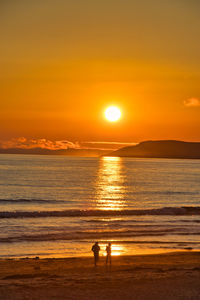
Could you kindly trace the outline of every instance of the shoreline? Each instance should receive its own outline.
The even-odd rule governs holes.
[[[157,248],[151,249],[145,248],[141,250],[142,249],[136,249],[135,247],[135,253],[130,254],[129,252],[128,252],[124,254],[113,254],[112,252],[112,258],[117,259],[117,258],[121,258],[130,257],[130,258],[143,256],[168,255],[187,253],[199,253],[200,255],[200,250],[188,247],[188,250],[187,248],[179,249],[173,249],[175,250],[169,249],[163,249]],[[9,261],[34,260],[56,260],[85,259],[89,259],[93,258],[92,250],[89,256],[87,253],[86,255],[74,256],[67,256],[59,255],[46,256],[40,255],[20,256],[0,257],[0,262],[5,261]],[[104,254],[100,253],[100,260],[104,260],[106,256],[106,252],[100,251]]]
[[[118,249],[119,245],[113,244],[112,243],[112,247],[116,247],[118,248],[112,250],[112,256],[113,258],[126,257],[145,256],[156,255],[162,255],[176,253],[196,253],[194,252],[200,253],[200,250],[192,247],[180,248],[173,249],[167,248],[168,249],[155,248],[151,249],[147,247],[145,248],[135,248],[131,251],[126,249],[126,252],[123,248],[123,252],[120,252],[121,249]],[[15,261],[26,260],[36,260],[34,259],[41,260],[47,260],[56,259],[54,260],[64,259],[68,260],[69,259],[91,259],[93,256],[92,250],[87,253],[82,255],[76,254],[78,255],[72,255],[60,253],[52,255],[52,254],[47,255],[38,253],[34,255],[27,255],[13,256],[15,255],[8,256],[4,256],[0,257],[0,261],[6,261],[6,260],[10,261],[15,260]],[[106,252],[105,248],[107,243],[103,243],[103,248],[101,243],[100,241],[101,250],[99,255],[100,259],[100,260],[104,260],[106,256]]]
[[[121,299],[137,299],[141,300],[146,299],[153,300],[162,299],[200,299],[200,251],[177,251],[168,253],[122,256],[118,256],[112,257],[112,266],[105,266],[105,258],[101,257],[99,264],[95,269],[93,262],[93,257],[60,258],[28,259],[0,259],[0,299],[8,300],[29,299],[92,299],[96,300]]]

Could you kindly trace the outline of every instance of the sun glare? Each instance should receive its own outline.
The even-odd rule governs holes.
[[[121,112],[119,108],[115,106],[112,106],[108,107],[105,111],[105,117],[108,121],[113,122],[114,122],[118,121],[121,117]]]

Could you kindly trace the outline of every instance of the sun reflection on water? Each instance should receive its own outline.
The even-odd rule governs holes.
[[[125,249],[124,250],[124,246],[120,245],[112,245],[112,256],[119,256],[123,254]]]
[[[96,185],[96,204],[98,209],[107,210],[120,210],[125,206],[124,200],[125,192],[124,177],[122,161],[120,157],[101,157],[100,164],[98,173],[98,177]]]
[[[125,247],[123,246],[125,245],[115,244],[111,244],[111,256],[118,256],[123,255],[126,251]],[[104,256],[108,255],[106,253],[106,249],[107,244],[102,244],[101,242],[101,246],[102,250],[104,250],[103,252],[103,256]]]

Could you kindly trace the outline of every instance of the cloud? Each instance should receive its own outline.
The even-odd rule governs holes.
[[[10,140],[4,141],[0,141],[0,148],[6,149],[13,148],[28,149],[35,148],[39,148],[53,150],[65,149],[69,148],[73,148],[75,149],[80,148],[79,144],[78,143],[74,143],[70,141],[66,140],[53,141],[45,139],[46,138],[36,139],[28,139],[24,137],[20,137],[18,138],[14,138]]]
[[[184,106],[189,107],[196,107],[200,106],[200,100],[197,98],[190,98],[186,100],[184,100]]]
[[[104,150],[110,150],[110,151],[118,149],[127,146],[136,145],[136,143],[124,142],[119,142],[97,141],[89,141],[75,142],[75,143],[68,140],[58,140],[54,141],[43,138],[37,139],[34,138],[30,139],[24,137],[21,137],[17,138],[13,138],[9,140],[0,141],[0,148],[3,149],[17,148],[20,149],[28,149],[37,148],[53,150],[62,150],[70,148],[75,149],[83,149]]]

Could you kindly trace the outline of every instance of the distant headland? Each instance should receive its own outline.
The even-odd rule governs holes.
[[[115,151],[109,153],[107,156],[129,157],[144,158],[171,158],[194,159],[200,159],[200,142],[187,142],[172,140],[159,140],[157,141],[145,141],[133,146],[127,146]]]
[[[155,141],[144,141],[138,144],[131,146],[127,146],[114,151],[105,150],[99,149],[77,149],[71,148],[65,149],[53,150],[42,148],[33,148],[29,149],[17,148],[10,148],[6,149],[0,148],[0,154],[22,154],[55,155],[75,156],[84,157],[96,157],[109,156],[124,157],[147,158],[169,158],[196,159],[200,159],[200,142],[188,142],[172,140],[159,140]]]
[[[71,148],[54,150],[43,148],[38,148],[32,148],[28,149],[20,148],[10,148],[6,149],[0,148],[0,154],[20,154],[39,155],[61,155],[70,156],[89,157],[97,157],[102,156],[107,154],[108,152],[107,150],[95,149],[77,149]]]

